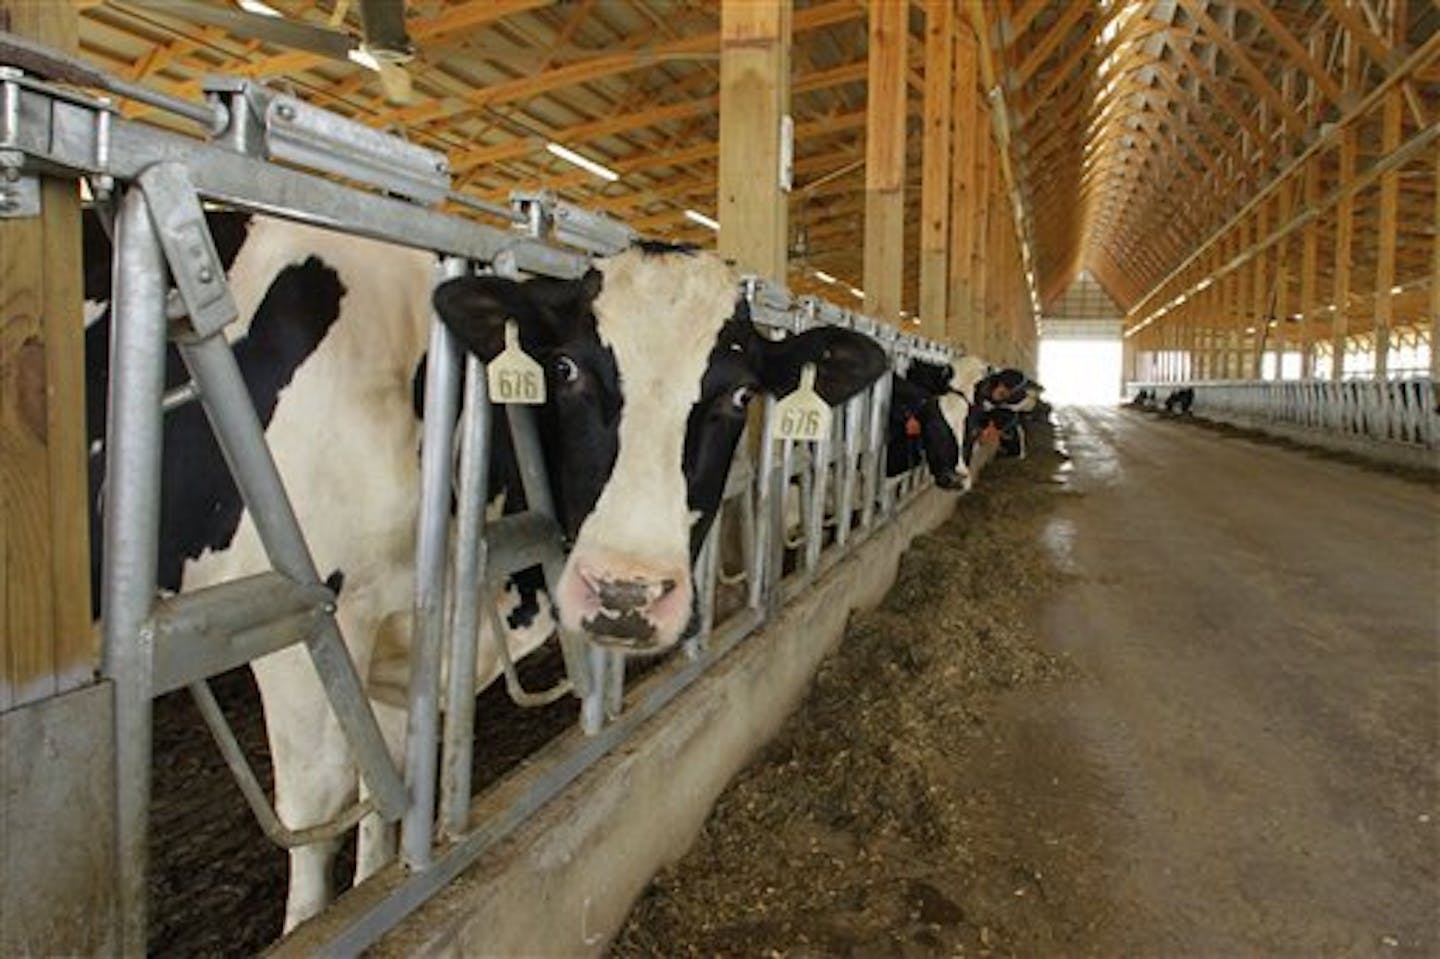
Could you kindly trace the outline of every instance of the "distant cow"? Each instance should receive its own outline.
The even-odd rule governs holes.
[[[1194,402],[1195,394],[1194,389],[1189,387],[1173,390],[1164,401],[1165,412],[1174,415],[1189,415]]]
[[[452,279],[433,292],[434,308],[467,349],[491,360],[502,345],[505,320],[517,320],[522,345],[546,370],[548,399],[537,417],[562,530],[574,544],[554,598],[564,627],[630,651],[658,651],[675,643],[692,616],[692,562],[718,507],[732,454],[744,429],[746,406],[757,392],[792,390],[805,363],[817,364],[816,390],[829,402],[840,403],[878,377],[887,363],[882,349],[859,334],[825,326],[776,342],[758,334],[737,296],[736,276],[717,257],[676,248],[643,245],[603,260],[578,280]],[[413,560],[420,495],[418,456],[421,432],[416,388],[430,328],[434,256],[281,221],[226,216],[211,220],[242,318],[227,330],[315,561],[339,590],[336,617],[361,677],[369,682],[376,660],[409,649],[415,582]],[[160,586],[187,590],[269,569],[265,553],[194,405],[165,417]],[[288,827],[300,830],[332,819],[356,797],[357,772],[306,653],[295,646],[253,663],[263,700],[274,768],[277,812]],[[331,896],[330,865],[338,840],[292,849],[286,931],[319,910]],[[508,643],[517,656],[544,639],[544,598],[511,594]],[[491,491],[504,501],[522,501],[503,416],[496,418]],[[391,853],[390,834],[372,817],[362,824],[357,879],[379,867]],[[103,423],[104,331],[99,323],[87,338],[92,424]],[[394,753],[403,738],[404,711],[376,701],[376,714]],[[494,638],[482,635],[479,683],[496,675]],[[91,457],[92,502],[99,502],[103,456]],[[184,375],[172,361],[170,383]]]

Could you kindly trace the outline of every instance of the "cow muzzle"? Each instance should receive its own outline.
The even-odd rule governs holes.
[[[568,628],[586,632],[597,644],[634,653],[658,652],[672,645],[682,632],[690,612],[690,587],[688,571],[677,571],[667,575],[623,573],[577,564],[573,570],[567,570],[565,589],[562,593],[562,618]]]

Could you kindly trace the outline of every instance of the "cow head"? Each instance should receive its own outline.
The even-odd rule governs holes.
[[[960,460],[960,445],[955,432],[940,405],[941,391],[930,389],[924,373],[916,380],[914,365],[904,377],[897,376],[893,382],[889,427],[889,439],[887,455],[887,475],[895,476],[917,465],[923,458],[936,482],[941,488],[956,489],[963,485]]]
[[[714,255],[648,244],[599,261],[579,280],[532,279],[523,283],[493,276],[451,279],[436,290],[435,309],[466,347],[488,362],[501,350],[506,320],[518,322],[521,346],[547,370],[547,401],[541,412],[542,436],[560,523],[573,545],[556,597],[564,627],[589,632],[601,642],[635,651],[658,651],[676,642],[689,620],[693,595],[691,564],[718,509],[731,459],[745,425],[747,404],[762,390],[783,394],[797,386],[803,364],[817,364],[816,390],[830,403],[842,402],[876,379],[887,366],[883,351],[869,339],[839,328],[817,328],[777,342],[767,339],[751,324],[732,271]]]

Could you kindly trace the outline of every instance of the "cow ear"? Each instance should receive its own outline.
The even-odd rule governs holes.
[[[835,327],[817,327],[780,341],[762,341],[760,382],[769,391],[777,395],[784,395],[794,390],[799,382],[801,368],[809,362],[816,365],[816,390],[827,403],[834,405],[849,399],[879,378],[888,368],[887,356],[881,347],[871,339],[855,332]]]
[[[506,320],[517,321],[522,346],[529,352],[541,351],[564,340],[567,327],[582,315],[588,315],[588,305],[598,290],[598,273],[592,270],[579,280],[537,278],[522,282],[495,276],[467,276],[446,281],[436,288],[432,299],[436,312],[467,349],[486,362],[494,359],[504,346],[504,331]]]

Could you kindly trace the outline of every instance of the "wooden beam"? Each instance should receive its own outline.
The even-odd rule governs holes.
[[[405,125],[443,121],[457,114],[481,107],[522,100],[554,90],[648,67],[665,58],[719,51],[720,33],[710,33],[675,39],[649,48],[601,56],[548,70],[544,74],[522,77],[477,88],[463,97],[433,101],[396,111],[391,120]],[[817,29],[856,18],[864,14],[864,9],[850,0],[833,0],[793,14],[791,20],[793,32]]]
[[[0,220],[0,618],[0,712],[91,683],[100,660],[90,621],[88,495],[78,189],[72,179],[41,179],[41,212],[36,216]],[[69,4],[30,3],[19,0],[0,0],[0,19],[8,19],[8,30],[70,53],[77,50],[77,17]]]
[[[1352,256],[1352,244],[1354,232],[1354,196],[1347,194],[1337,204],[1334,251],[1330,332],[1333,352],[1332,359],[1331,380],[1340,380],[1345,347],[1344,340],[1348,330],[1347,318],[1350,295]],[[1344,185],[1355,178],[1358,141],[1354,125],[1349,125],[1342,131],[1339,149],[1339,182]]]
[[[957,82],[952,69],[954,36],[954,5],[952,0],[926,0],[924,129],[921,212],[919,248],[920,254],[919,301],[917,313],[921,322],[921,334],[942,341],[946,334],[948,279],[948,242],[951,210],[950,191],[952,178],[951,117],[954,102],[953,85]]]
[[[1440,228],[1432,231],[1430,246],[1429,281],[1428,298],[1429,314],[1430,376],[1432,383],[1440,383]],[[1434,176],[1432,186],[1433,208],[1433,223],[1440,223],[1440,149],[1433,153]]]
[[[905,232],[904,211],[906,88],[906,62],[908,35],[908,6],[888,0],[869,0],[869,65],[867,105],[864,264],[865,313],[894,323],[901,307]]]
[[[1303,136],[1305,132],[1304,124],[1298,115],[1275,89],[1263,72],[1256,66],[1247,53],[1233,38],[1210,17],[1205,8],[1204,0],[1179,0],[1180,4],[1191,14],[1206,35],[1221,48],[1245,77],[1250,88],[1273,108],[1283,123],[1297,136]]]
[[[600,138],[656,126],[670,122],[715,114],[719,108],[718,95],[673,104],[669,104],[557,129],[553,138],[573,147]],[[463,173],[482,165],[520,158],[544,148],[544,141],[535,136],[452,154],[452,170]],[[862,80],[866,77],[867,65],[863,60],[840,67],[806,74],[796,78],[792,83],[792,96]]]
[[[742,269],[780,280],[785,278],[788,255],[788,203],[779,183],[781,117],[789,111],[789,77],[791,0],[760,4],[744,0],[722,0],[719,172],[716,203],[720,225],[718,248],[722,255],[735,260]]]
[[[1084,3],[1069,3],[1061,6],[1059,16],[1053,24],[1046,28],[1044,37],[1025,57],[1016,73],[1015,88],[1022,87],[1028,83],[1035,73],[1069,35],[1072,28],[1081,18],[1092,11],[1091,5]]]
[[[1393,317],[1393,293],[1396,271],[1396,249],[1398,229],[1399,171],[1394,170],[1381,176],[1378,193],[1377,256],[1374,293],[1375,377],[1384,380],[1388,367],[1389,339]],[[1404,91],[1398,83],[1386,93],[1382,108],[1382,152],[1388,156],[1399,147],[1401,142],[1404,105]]]
[[[1305,226],[1302,237],[1299,304],[1300,323],[1301,379],[1310,379],[1313,375],[1313,364],[1315,315],[1318,305],[1318,274],[1320,225],[1318,217]],[[1322,173],[1320,156],[1315,156],[1306,164],[1304,176],[1303,206],[1313,209],[1320,199]]]
[[[976,173],[979,151],[988,148],[988,130],[981,126],[979,83],[976,40],[970,26],[961,23],[956,30],[954,51],[953,156],[952,167],[948,314],[946,339],[958,346],[974,342],[974,313],[972,294],[974,264],[973,259],[977,197]]]
[[[1289,55],[1294,63],[1316,84],[1324,96],[1341,111],[1347,106],[1342,89],[1333,77],[1311,57],[1309,52],[1284,25],[1271,9],[1270,4],[1264,0],[1240,0],[1241,5],[1261,23],[1267,31]]]

